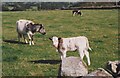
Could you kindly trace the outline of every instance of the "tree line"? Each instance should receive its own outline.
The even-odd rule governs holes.
[[[95,6],[93,7],[102,6],[119,6],[120,4],[120,2],[115,3],[117,2],[3,2],[2,5],[2,11],[21,11],[34,10],[38,10],[36,11],[43,10],[48,10],[63,9],[71,9],[77,7],[88,7]]]

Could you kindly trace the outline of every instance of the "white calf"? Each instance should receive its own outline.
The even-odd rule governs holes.
[[[73,51],[78,50],[81,58],[82,60],[85,54],[86,56],[88,61],[88,65],[90,65],[90,61],[88,49],[91,50],[90,46],[89,48],[89,43],[87,38],[84,36],[75,37],[69,38],[59,38],[55,36],[51,38],[48,39],[52,40],[53,44],[53,45],[58,51],[58,53],[59,51],[61,55],[61,59],[66,57],[66,52],[69,51]]]

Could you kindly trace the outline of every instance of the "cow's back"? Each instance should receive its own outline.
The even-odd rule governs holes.
[[[26,20],[19,20],[15,23],[17,23],[17,32],[24,34],[26,34],[26,25],[30,23],[34,23],[32,21]]]
[[[86,37],[84,36],[81,36],[77,37],[65,38],[68,40],[65,40],[69,42],[67,43],[69,47],[73,50],[77,49],[75,48],[86,48]],[[79,47],[79,46],[80,46],[81,47]]]
[[[80,36],[75,38],[77,39],[75,40],[77,45],[83,47],[81,48],[86,47],[86,37],[84,36]]]

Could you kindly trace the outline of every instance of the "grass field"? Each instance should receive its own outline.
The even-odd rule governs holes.
[[[100,67],[106,68],[105,67],[106,63],[110,60],[118,60],[118,14],[118,10],[112,9],[110,10],[82,10],[83,14],[83,16],[74,16],[74,18],[71,14],[71,10],[59,10],[53,11],[55,10],[49,11],[28,11],[8,12],[3,12],[2,15],[2,39],[3,37],[2,45],[2,49],[3,51],[2,56],[3,62],[2,60],[3,73],[2,71],[3,76],[57,76],[58,74],[59,67],[60,63],[60,57],[59,53],[56,52],[54,47],[53,47],[51,42],[48,38],[52,36],[67,37],[81,36],[83,35],[87,37],[89,39],[90,45],[93,51],[90,51],[91,64],[88,68],[90,72]],[[20,19],[29,19],[37,23],[41,23],[44,24],[47,34],[43,36],[44,35],[38,34],[40,33],[35,34],[34,39],[35,44],[34,46],[30,46],[26,44],[17,44],[16,21]],[[69,52],[68,51],[67,56],[79,56],[78,52]],[[85,57],[84,59],[87,64]]]

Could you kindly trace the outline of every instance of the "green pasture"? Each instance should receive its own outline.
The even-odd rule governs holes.
[[[89,40],[90,44],[90,47],[93,49],[90,52],[91,65],[87,67],[90,72],[96,69],[101,67],[105,68],[106,63],[110,60],[114,61],[120,59],[118,57],[120,54],[118,56],[118,10],[114,9],[110,9],[112,10],[82,10],[83,14],[83,16],[72,16],[72,11],[70,10],[55,10],[35,11],[29,11],[3,12],[2,15],[2,40],[3,38],[2,45],[2,75],[5,76],[57,76],[58,74],[59,67],[60,63],[60,56],[59,54],[52,45],[51,41],[48,38],[52,36],[65,37],[86,36]],[[47,33],[46,35],[42,35],[38,33],[35,34],[34,39],[35,45],[31,46],[27,44],[18,44],[17,39],[16,25],[16,21],[20,19],[26,19],[34,21],[36,23],[42,23],[45,27]],[[78,52],[69,52],[68,51],[67,56],[79,56]],[[84,59],[87,64],[86,58],[86,56]],[[24,40],[21,41],[24,42]]]

